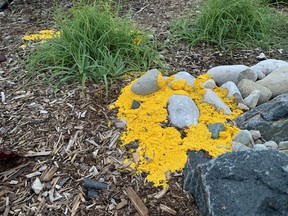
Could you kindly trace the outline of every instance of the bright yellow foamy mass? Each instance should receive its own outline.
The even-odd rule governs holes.
[[[160,73],[158,80],[158,85],[161,89],[147,96],[136,95],[131,91],[131,87],[137,80],[134,81],[123,89],[121,94],[113,107],[118,107],[118,118],[124,118],[127,122],[127,130],[122,134],[121,139],[124,145],[134,141],[138,141],[139,145],[136,151],[140,157],[139,163],[131,158],[126,159],[132,162],[131,167],[135,169],[139,172],[148,172],[147,180],[151,182],[156,186],[167,186],[166,172],[182,171],[187,160],[187,150],[193,150],[198,151],[203,150],[207,152],[213,157],[232,150],[231,142],[234,136],[238,133],[239,129],[235,127],[225,123],[227,119],[233,119],[243,112],[237,108],[233,100],[226,98],[227,90],[215,86],[213,90],[225,103],[232,111],[232,115],[226,115],[221,111],[219,114],[211,104],[201,102],[206,91],[201,84],[211,78],[206,74],[202,75],[195,79],[194,88],[190,85],[186,85],[186,81],[182,80],[174,81],[174,75],[165,81]],[[199,108],[200,114],[198,126],[193,125],[188,128],[184,129],[186,136],[182,139],[180,132],[172,126],[162,126],[168,123],[168,117],[167,104],[169,97],[174,94],[185,95],[193,99]],[[212,139],[209,131],[206,125],[220,122],[225,124],[225,131],[220,132],[219,139]],[[131,109],[133,100],[136,100],[142,104],[138,109]],[[168,86],[169,82],[172,88]]]
[[[51,30],[42,30],[37,33],[35,34],[26,35],[22,37],[22,40],[28,41],[32,41],[41,40],[50,39],[54,37],[58,37],[60,36],[60,32],[59,31]]]

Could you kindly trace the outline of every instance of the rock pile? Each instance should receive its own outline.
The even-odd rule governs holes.
[[[288,62],[272,59],[266,59],[251,67],[243,65],[232,65],[220,66],[210,69],[207,74],[196,78],[184,71],[170,77],[165,77],[156,69],[151,70],[125,88],[115,104],[119,108],[118,117],[124,119],[127,123],[127,131],[122,139],[128,147],[131,143],[138,143],[132,156],[129,167],[148,172],[147,180],[153,182],[155,186],[166,186],[166,173],[182,169],[182,162],[187,160],[186,150],[195,150],[189,154],[189,159],[185,169],[185,189],[191,192],[196,200],[203,215],[288,215],[288,209],[288,168],[288,131]],[[204,150],[213,157],[218,156],[213,160],[199,150]]]

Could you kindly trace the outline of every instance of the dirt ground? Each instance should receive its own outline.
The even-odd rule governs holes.
[[[6,11],[0,13],[0,54],[7,56],[7,61],[0,63],[0,90],[1,94],[0,109],[0,149],[9,149],[21,154],[21,156],[0,161],[0,214],[9,215],[140,215],[133,205],[133,197],[130,193],[132,189],[148,209],[150,215],[200,215],[192,197],[187,192],[183,191],[183,176],[182,172],[172,174],[169,183],[169,188],[166,192],[159,188],[155,188],[149,183],[145,181],[145,174],[137,174],[123,163],[127,150],[121,147],[117,141],[123,129],[116,127],[118,121],[115,112],[108,109],[108,105],[115,101],[121,90],[130,80],[116,82],[111,85],[108,98],[106,96],[103,84],[91,84],[87,87],[85,97],[81,92],[81,86],[65,86],[56,92],[51,85],[43,83],[36,77],[30,79],[25,76],[27,72],[23,60],[30,51],[20,48],[22,36],[43,29],[50,29],[54,27],[53,14],[55,5],[64,9],[70,7],[73,1],[65,0],[58,4],[56,0],[15,0]],[[119,2],[123,7],[123,13],[130,11],[132,18],[146,29],[154,33],[164,46],[161,52],[169,68],[169,73],[181,70],[185,70],[196,76],[214,66],[228,64],[240,64],[253,65],[259,61],[255,57],[263,51],[259,49],[249,50],[238,50],[232,53],[226,53],[204,44],[192,49],[183,43],[174,44],[170,42],[168,37],[170,21],[183,14],[187,7],[192,7],[197,11],[198,0],[124,0]],[[87,199],[87,191],[80,180],[84,177],[89,177],[95,180],[103,181],[109,185],[109,189],[99,191],[97,196],[93,199]],[[45,194],[35,194],[31,188],[37,176],[43,182]],[[286,59],[277,49],[265,53],[268,58]],[[31,173],[37,175],[31,177]]]

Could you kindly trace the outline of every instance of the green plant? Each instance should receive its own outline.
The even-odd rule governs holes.
[[[243,0],[207,0],[201,5],[199,14],[194,19],[191,15],[175,21],[171,26],[171,31],[174,35],[172,37],[186,41],[192,45],[195,45],[201,42],[210,43],[222,48],[245,47],[253,47],[258,46],[264,48],[271,46],[287,46],[288,31],[287,18],[277,13],[267,6],[261,5],[259,1]]]
[[[158,54],[155,41],[151,40],[148,34],[135,26],[131,21],[126,18],[120,18],[117,13],[111,9],[110,4],[98,3],[90,5],[82,4],[73,6],[68,12],[58,11],[56,19],[60,33],[60,37],[56,37],[38,46],[28,59],[28,69],[34,74],[39,72],[50,78],[50,80],[55,81],[58,85],[67,82],[80,82],[84,88],[87,81],[98,81],[103,80],[108,88],[108,81],[117,78],[127,72],[143,70],[147,69],[158,60],[157,58]]]

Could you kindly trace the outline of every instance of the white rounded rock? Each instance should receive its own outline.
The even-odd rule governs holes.
[[[233,96],[234,96],[236,104],[237,103],[243,103],[243,99],[241,94],[237,86],[234,82],[230,81],[227,82],[220,86],[228,90],[228,94],[227,97],[230,98]]]
[[[224,114],[228,114],[228,115],[232,113],[229,107],[227,106],[226,105],[218,95],[210,89],[206,89],[206,92],[203,97],[203,102],[206,102],[210,104],[215,107],[218,112],[222,109],[224,112]]]
[[[258,79],[262,79],[259,76],[261,73],[265,75],[265,76],[269,74],[273,71],[279,68],[279,67],[286,66],[284,65],[288,66],[288,63],[285,61],[273,59],[269,59],[261,61],[255,65],[250,67],[250,69],[256,72],[258,76]]]
[[[133,92],[138,95],[147,95],[156,92],[158,89],[159,91],[158,81],[158,77],[160,73],[160,71],[156,69],[153,69],[148,71],[132,85],[131,90]]]
[[[231,81],[235,83],[236,85],[238,82],[238,78],[240,73],[248,69],[249,69],[249,67],[244,65],[222,65],[224,66],[219,66],[209,69],[207,73],[208,74],[213,78],[218,85],[221,85],[229,81]]]
[[[199,115],[199,110],[197,106],[193,100],[189,97],[184,95],[173,95],[169,98],[168,103],[168,108],[169,118],[172,124],[173,125],[179,128],[182,128],[191,126],[192,124],[196,126],[198,123]]]

